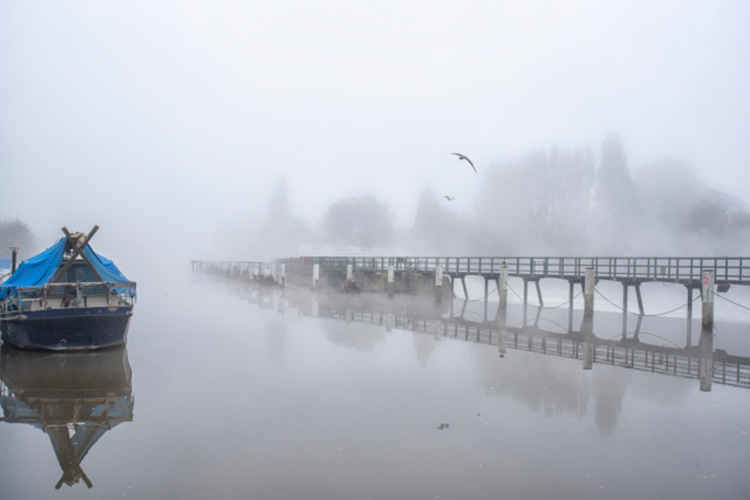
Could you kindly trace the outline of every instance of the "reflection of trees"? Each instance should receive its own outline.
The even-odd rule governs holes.
[[[285,318],[281,317],[274,317],[269,319],[265,327],[270,359],[277,363],[283,362],[287,333],[288,330]]]
[[[676,357],[684,355],[656,345],[642,344],[634,339],[598,337],[593,336],[596,355],[594,373],[583,369],[585,362],[580,349],[585,349],[582,331],[575,330],[565,333],[544,330],[535,324],[527,327],[506,326],[503,345],[514,350],[503,359],[499,359],[496,349],[475,351],[480,382],[487,392],[510,396],[533,410],[549,415],[568,414],[582,417],[592,408],[593,418],[600,432],[606,435],[615,431],[626,391],[650,402],[673,402],[683,398],[690,389],[689,385],[677,384],[662,375],[672,374],[672,368],[666,369],[662,361],[669,358],[674,364]],[[311,311],[309,305],[313,299],[321,317],[328,318],[322,323],[330,342],[364,351],[372,351],[376,344],[385,341],[385,332],[390,324],[395,328],[412,331],[415,354],[421,365],[426,365],[437,345],[436,337],[446,336],[497,345],[497,324],[466,320],[464,315],[447,317],[450,304],[436,304],[433,300],[417,297],[401,297],[395,301],[382,295],[368,294],[357,295],[315,294],[287,291],[290,304],[304,312]],[[651,366],[644,369],[660,373],[649,380],[648,390],[637,384],[632,392],[628,389],[634,368],[643,370],[646,364],[642,356],[650,352]],[[638,349],[640,360],[630,365],[622,353],[625,348]],[[616,332],[620,327],[619,315],[605,315]],[[365,331],[359,325],[352,327],[352,322],[383,326]],[[615,354],[614,347],[618,347],[619,357],[608,357]],[[660,360],[654,367],[654,357],[658,355]],[[521,352],[527,349],[534,353]]]
[[[414,346],[418,361],[420,362],[421,366],[426,366],[427,362],[436,348],[437,343],[434,337],[420,333],[412,332]]]
[[[616,369],[602,369],[597,371],[593,381],[593,395],[595,407],[595,420],[600,433],[608,435],[613,433],[615,429],[618,417],[622,408],[622,403],[630,378],[630,372]]]
[[[376,345],[385,341],[385,331],[382,329],[371,328],[364,332],[361,325],[348,322],[325,320],[323,323],[327,339],[335,344],[361,351],[372,351]],[[338,319],[345,319],[345,316],[343,316]],[[344,315],[348,314],[345,311]]]
[[[543,356],[523,354],[513,354],[500,359],[482,352],[477,357],[477,365],[480,381],[487,391],[503,395],[509,395],[535,411],[542,411],[548,415],[567,413],[580,416],[585,414],[590,397],[587,384],[582,378],[588,375],[582,372],[580,363],[554,360]]]

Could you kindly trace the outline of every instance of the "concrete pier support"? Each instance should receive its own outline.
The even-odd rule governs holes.
[[[386,290],[389,297],[392,297],[394,293],[395,283],[395,272],[394,267],[391,263],[387,268],[386,281]]]
[[[498,323],[497,334],[497,338],[498,354],[500,358],[504,357],[506,353],[506,349],[504,341],[504,331],[505,323],[503,319],[503,324]]]
[[[465,279],[465,276],[461,276],[461,282],[463,290],[465,300],[469,300],[469,296]]]
[[[625,337],[626,335],[628,323],[628,305],[629,285],[626,281],[622,283],[623,289],[622,322],[622,336]]]
[[[594,268],[586,268],[585,271],[584,294],[584,316],[593,316],[594,306],[594,297],[595,279]]]
[[[526,309],[528,301],[528,281],[525,277],[523,280],[523,301],[524,309]]]
[[[353,282],[353,265],[351,264],[347,264],[346,269],[346,281],[350,283],[351,282]]]
[[[320,267],[319,263],[314,263],[313,265],[312,278],[312,288],[314,289],[318,289],[319,285],[320,277]]]
[[[591,370],[593,366],[594,353],[593,336],[593,315],[591,316],[584,316],[582,325],[583,343],[583,352],[582,354],[583,370]]]
[[[283,287],[287,286],[286,285],[286,266],[285,262],[280,264],[279,279],[279,284]]]
[[[702,332],[713,332],[714,303],[714,286],[715,280],[714,271],[710,270],[707,270],[702,272]]]
[[[688,285],[687,288],[687,302],[686,325],[686,343],[685,347],[687,348],[692,345],[692,330],[693,308],[693,288]]]
[[[507,268],[506,264],[502,264],[501,267],[498,279],[497,287],[498,291],[499,307],[503,309],[507,309],[507,297],[508,293],[507,280]]]
[[[443,290],[442,286],[443,284],[443,275],[442,266],[438,263],[435,268],[434,278],[435,298],[437,302],[442,302]]]
[[[523,319],[522,326],[525,328],[527,325],[527,320],[528,298],[528,281],[524,277],[523,282]]]
[[[568,333],[573,332],[573,320],[574,298],[574,287],[575,283],[573,280],[569,280],[569,289],[568,312]]]
[[[507,268],[505,264],[502,264],[497,282],[497,286],[499,301],[496,318],[497,334],[498,355],[502,358],[506,355],[506,350],[504,340],[504,332],[507,321]]]
[[[700,379],[700,390],[706,392],[710,392],[712,388],[713,370],[713,335],[711,331],[704,331],[701,333],[700,346],[699,379]]]
[[[485,277],[484,278],[484,295],[483,310],[483,314],[484,322],[488,322],[488,301],[489,295],[488,291],[489,279]]]

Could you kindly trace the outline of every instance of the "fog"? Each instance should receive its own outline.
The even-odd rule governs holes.
[[[318,7],[302,2],[245,3],[159,2],[117,4],[4,2],[0,7],[0,174],[0,220],[25,222],[33,234],[36,250],[58,238],[61,225],[83,231],[101,224],[95,247],[107,255],[127,260],[125,269],[157,263],[163,256],[232,258],[337,252],[514,253],[733,254],[746,252],[749,219],[745,200],[750,193],[747,146],[749,105],[747,5],[741,2],[674,2],[624,4],[523,2],[494,4],[329,2]],[[478,175],[450,152],[466,153],[478,166]]]

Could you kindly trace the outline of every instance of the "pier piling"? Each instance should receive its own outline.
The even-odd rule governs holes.
[[[714,294],[714,288],[715,278],[713,270],[703,270],[702,289],[702,330],[704,331],[713,332]]]
[[[523,283],[523,299],[524,309],[526,309],[528,301],[528,279],[524,278]]]
[[[497,285],[498,291],[499,307],[505,309],[507,306],[507,296],[508,292],[507,287],[507,266],[503,263],[501,266]]]
[[[319,285],[320,275],[320,267],[319,263],[314,263],[313,265],[312,278],[312,285],[313,289],[318,289]]]
[[[622,335],[625,336],[627,331],[628,317],[628,304],[629,284],[625,280],[622,284],[623,288],[622,323]]]
[[[699,377],[700,381],[699,385],[701,391],[710,392],[712,388],[713,372],[713,337],[712,332],[704,330],[701,334],[700,345]]]
[[[435,268],[434,277],[434,282],[435,298],[437,302],[442,302],[443,290],[442,286],[443,282],[443,277],[442,266],[438,263]]]
[[[590,267],[585,269],[584,294],[584,316],[593,316],[594,304],[595,273],[594,269]]]

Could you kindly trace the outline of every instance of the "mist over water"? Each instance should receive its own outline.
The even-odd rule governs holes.
[[[700,299],[688,323],[684,283],[643,282],[646,317],[638,318],[633,287],[626,321],[622,322],[622,283],[599,281],[592,329],[598,343],[592,370],[582,368],[583,298],[577,293],[569,310],[567,281],[543,278],[544,309],[532,288],[524,311],[521,277],[510,277],[507,325],[499,327],[497,289],[484,302],[485,282],[480,276],[467,276],[467,302],[459,283],[441,304],[408,294],[342,294],[335,290],[267,286],[190,271],[191,259],[249,261],[301,256],[750,256],[750,176],[748,172],[749,3],[735,2],[490,2],[179,2],[135,0],[126,4],[0,2],[0,276],[14,246],[25,260],[61,238],[61,227],[83,232],[101,226],[91,245],[139,285],[126,348],[100,357],[14,352],[4,344],[1,355],[0,498],[280,498],[668,498],[747,497],[750,328],[750,287],[733,285],[715,305],[716,328],[709,344],[700,333]],[[707,345],[713,365],[711,392],[701,389],[697,366]],[[79,465],[94,484],[54,487],[61,476],[74,477]],[[56,449],[49,436],[82,430],[69,450]],[[119,411],[123,422],[99,425],[97,418]],[[468,155],[477,172],[453,153]],[[50,383],[50,372],[70,385]]]

